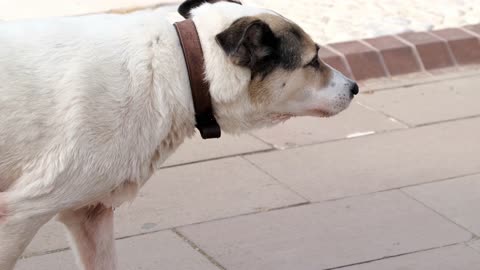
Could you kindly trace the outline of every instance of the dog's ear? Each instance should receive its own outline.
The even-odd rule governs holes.
[[[179,6],[178,11],[183,17],[187,19],[191,17],[191,11],[196,8],[209,1],[206,0],[188,0],[184,2]]]
[[[188,0],[184,2],[178,8],[178,13],[184,17],[185,19],[189,19],[190,18],[192,14],[191,13],[192,10],[204,4],[210,2],[207,0]]]
[[[213,3],[225,1],[228,2],[239,4],[241,5],[241,2],[238,0],[187,0],[181,4],[178,9],[178,11],[184,18],[189,19],[191,16],[191,11],[205,3],[209,3],[213,4]]]
[[[272,57],[278,46],[279,41],[268,24],[259,19],[254,19],[250,17],[246,17],[236,21],[227,29],[216,36],[216,41],[223,49],[235,64],[249,68],[253,70],[259,65],[267,59]]]

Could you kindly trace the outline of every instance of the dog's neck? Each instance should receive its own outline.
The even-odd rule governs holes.
[[[223,131],[230,133],[239,133],[238,121],[231,119],[235,117],[241,119],[245,116],[232,114],[232,110],[241,99],[248,99],[248,90],[251,80],[251,74],[250,70],[234,65],[222,49],[217,43],[215,39],[216,35],[226,29],[237,19],[243,16],[248,16],[268,12],[257,8],[252,8],[244,7],[237,11],[232,11],[232,7],[236,7],[236,4],[228,3],[217,3],[215,8],[211,5],[204,5],[194,10],[194,15],[193,20],[197,28],[199,38],[201,42],[205,60],[205,77],[210,83],[210,92],[216,117]],[[189,137],[194,133],[195,125],[195,115],[188,75],[183,57],[177,57],[183,55],[175,29],[172,24],[170,33],[174,33],[175,39],[166,47],[175,47],[175,57],[171,62],[176,64],[178,69],[183,71],[181,74],[171,74],[175,72],[169,70],[168,78],[174,78],[169,84],[179,87],[169,95],[181,96],[181,102],[173,107],[178,107],[188,111],[188,117],[182,116],[183,120],[178,123],[177,128],[180,131],[184,129],[187,125],[190,132],[184,137]],[[248,106],[249,102],[240,102],[244,106]],[[171,132],[177,134],[184,134],[181,132]],[[175,100],[179,101],[179,96]]]
[[[195,24],[192,20],[188,19],[174,24],[179,38],[186,64],[192,93],[192,99],[195,111],[196,125],[203,139],[208,139],[219,138],[221,135],[221,131],[214,114],[210,92],[210,83],[204,78],[205,70],[205,61],[201,43],[199,39]]]
[[[212,5],[206,5],[198,8],[195,12],[193,19],[198,31],[198,35],[202,45],[205,59],[205,74],[206,78],[210,83],[210,92],[214,103],[228,103],[235,100],[240,93],[244,92],[245,88],[249,86],[251,74],[249,70],[235,65],[232,63],[223,50],[217,43],[215,37],[230,25],[235,19],[227,14],[221,14],[213,9]],[[226,3],[219,3],[218,5],[223,5],[231,6],[236,4]]]
[[[245,16],[252,16],[264,13],[268,13],[269,11],[253,7],[245,6],[241,6],[232,3],[224,2],[213,5],[208,4],[203,5],[193,11],[193,20],[197,27],[199,37],[203,48],[206,67],[206,78],[210,83],[210,90],[217,119],[223,131],[227,133],[239,133],[247,130],[241,124],[245,119],[245,115],[238,114],[249,110],[250,102],[248,102],[248,91],[251,81],[251,72],[249,69],[235,65],[216,41],[216,35],[222,32],[226,29],[236,20]],[[236,107],[242,107],[237,110]]]

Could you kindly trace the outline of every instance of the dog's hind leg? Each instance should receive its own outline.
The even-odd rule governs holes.
[[[113,209],[100,204],[95,206],[85,207],[78,210],[64,211],[59,214],[59,221],[65,224],[69,233],[69,237],[72,245],[72,248],[75,252],[78,264],[85,270],[116,270],[116,255],[115,250],[113,222],[114,216]]]
[[[2,224],[2,220],[3,221],[5,220],[7,215],[6,200],[4,197],[3,192],[0,192],[0,224]]]
[[[39,211],[30,211],[30,209],[20,209],[16,203],[18,198],[15,193],[5,192],[0,193],[0,270],[12,270],[18,259],[39,229],[55,215],[55,213]]]
[[[65,181],[65,176],[53,168],[40,166],[37,168],[33,168],[26,172],[19,178],[4,192],[0,193],[0,200],[4,214],[0,222],[0,270],[11,270],[20,256],[31,241],[40,228],[59,212],[64,209],[71,208],[75,202],[75,191],[73,188],[67,189],[69,181]],[[45,162],[44,164],[56,164],[51,162]]]

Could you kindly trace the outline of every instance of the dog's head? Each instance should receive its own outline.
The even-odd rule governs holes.
[[[193,19],[197,27],[205,56],[206,76],[211,86],[211,93],[216,116],[223,130],[227,132],[239,132],[254,128],[275,124],[295,116],[314,116],[327,117],[332,116],[346,109],[358,90],[357,84],[323,62],[318,56],[320,48],[304,30],[291,21],[272,11],[238,4],[233,0],[226,1],[188,0],[180,6],[179,11],[184,17]]]

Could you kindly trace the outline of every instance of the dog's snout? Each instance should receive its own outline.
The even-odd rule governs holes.
[[[357,83],[354,83],[351,87],[350,91],[352,96],[352,97],[358,94],[359,94],[359,88]]]

